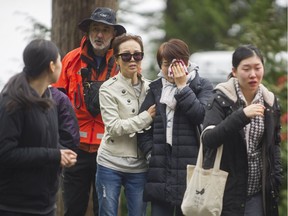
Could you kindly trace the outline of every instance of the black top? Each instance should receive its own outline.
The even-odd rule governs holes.
[[[21,108],[9,115],[3,105],[8,101],[5,95],[0,101],[0,117],[1,121],[0,128],[0,209],[2,210],[35,214],[44,214],[52,211],[55,207],[56,199],[56,195],[58,188],[58,179],[59,175],[61,154],[58,148],[58,123],[56,105],[47,110],[35,105],[29,108]],[[51,97],[48,89],[43,97]]]

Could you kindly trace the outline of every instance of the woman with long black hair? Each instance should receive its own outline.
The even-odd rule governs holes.
[[[51,41],[41,39],[37,39],[30,42],[24,50],[23,54],[24,66],[23,71],[12,77],[4,87],[0,96],[0,120],[1,118],[0,130],[0,216],[37,216],[41,215],[46,216],[54,216],[56,205],[56,195],[58,188],[58,180],[60,172],[60,166],[67,167],[74,165],[76,161],[76,154],[71,150],[59,148],[58,124],[57,109],[48,86],[52,83],[57,81],[62,66],[58,49]]]

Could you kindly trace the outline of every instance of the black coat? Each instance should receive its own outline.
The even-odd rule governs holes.
[[[152,104],[156,104],[156,115],[151,129],[142,133],[138,134],[138,145],[145,155],[152,151],[149,167],[147,181],[144,191],[144,201],[168,202],[172,205],[180,205],[182,201],[186,187],[186,170],[187,164],[196,164],[199,146],[197,128],[203,121],[205,112],[204,108],[209,98],[212,94],[213,85],[205,79],[201,78],[197,74],[190,84],[183,89],[180,93],[175,95],[177,103],[174,115],[172,141],[172,146],[166,143],[166,105],[160,103],[162,87],[162,82],[160,78],[150,84],[150,89],[141,107],[140,112],[149,108]]]
[[[44,110],[39,105],[34,105],[29,108],[21,108],[10,114],[3,105],[7,102],[5,95],[0,101],[0,117],[1,121],[0,128],[0,209],[10,211],[15,211],[39,214],[43,214],[52,211],[55,207],[56,199],[56,195],[58,188],[58,180],[59,176],[61,155],[58,146],[58,130],[57,111],[56,106],[48,110]],[[50,97],[47,90],[45,96]]]
[[[236,94],[232,79],[227,82],[217,87],[213,99],[209,102],[203,125],[204,128],[210,125],[217,125],[214,128],[204,133],[203,140],[204,149],[206,147],[205,162],[206,166],[211,166],[211,159],[215,160],[212,151],[221,144],[223,144],[223,153],[220,168],[229,173],[225,189],[223,201],[223,207],[222,216],[235,216],[244,215],[247,190],[248,172],[247,151],[245,137],[243,127],[250,123],[250,119],[245,116],[243,109],[243,104]],[[263,137],[261,142],[262,146],[263,168],[262,191],[266,216],[278,216],[277,202],[281,180],[280,143],[280,109],[274,95],[263,86],[263,92],[265,111],[265,128]]]

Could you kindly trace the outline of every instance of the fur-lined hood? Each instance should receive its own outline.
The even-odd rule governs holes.
[[[236,90],[234,84],[234,80],[237,78],[231,78],[226,82],[218,84],[215,88],[215,90],[218,90],[222,92],[230,99],[234,102],[236,102],[238,98],[237,99],[237,95]],[[273,105],[275,98],[274,94],[265,87],[264,85],[260,84],[260,88],[262,89],[264,101],[270,106],[274,106]]]

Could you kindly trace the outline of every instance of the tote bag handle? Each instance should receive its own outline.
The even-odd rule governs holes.
[[[203,167],[203,150],[202,137],[205,131],[211,129],[212,129],[216,126],[215,125],[211,125],[207,127],[202,131],[200,138],[200,146],[197,160],[196,167],[204,168]],[[218,171],[220,170],[220,164],[222,156],[223,149],[223,145],[222,145],[217,148],[217,152],[216,157],[214,163],[213,170]]]

